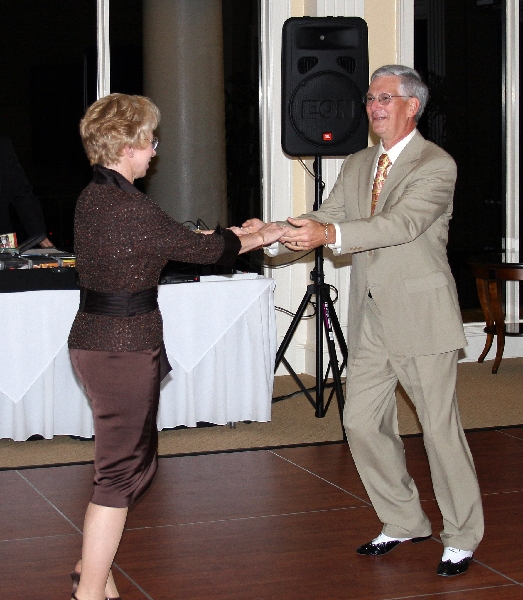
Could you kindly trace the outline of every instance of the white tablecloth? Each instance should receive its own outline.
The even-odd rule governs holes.
[[[276,331],[273,299],[274,281],[263,277],[247,278],[240,276],[203,277],[200,282],[159,286],[159,302],[164,322],[164,336],[167,353],[173,369],[162,383],[158,421],[158,429],[184,425],[192,427],[198,422],[221,424],[246,420],[265,422],[270,420],[276,341]],[[0,340],[2,347],[0,374],[0,438],[23,440],[36,433],[50,439],[55,435],[73,435],[87,437],[93,436],[92,415],[88,400],[71,367],[67,345],[67,337],[78,306],[80,292],[72,290],[0,293]]]

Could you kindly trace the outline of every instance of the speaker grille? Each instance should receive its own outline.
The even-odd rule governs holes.
[[[356,69],[356,61],[354,57],[350,56],[339,56],[336,62],[346,71],[351,74],[355,73]]]
[[[318,62],[318,58],[314,56],[307,57],[303,57],[299,59],[298,64],[298,72],[303,75],[312,69]]]
[[[358,129],[364,116],[364,109],[360,92],[354,82],[346,75],[332,71],[324,71],[310,75],[297,87],[291,99],[289,108],[291,123],[298,135],[306,142],[319,148],[337,146],[344,143],[351,138]]]

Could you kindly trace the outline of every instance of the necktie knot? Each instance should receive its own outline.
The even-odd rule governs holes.
[[[386,170],[391,163],[390,159],[387,153],[384,153],[380,155],[378,162],[378,170]]]
[[[387,170],[392,163],[389,157],[385,152],[379,156],[378,164],[372,190],[372,194],[371,215],[373,215],[376,207],[381,190],[384,184],[385,180],[387,176]]]

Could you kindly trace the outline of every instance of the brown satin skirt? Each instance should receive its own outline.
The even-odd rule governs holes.
[[[160,390],[160,362],[161,346],[153,350],[130,352],[113,352],[70,349],[71,362],[91,402],[94,420],[95,440],[95,466],[94,489],[91,502],[104,506],[122,508],[130,506],[147,490],[151,483],[157,468],[157,456],[158,434],[156,422]]]

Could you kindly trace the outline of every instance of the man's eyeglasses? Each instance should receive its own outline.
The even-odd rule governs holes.
[[[154,138],[148,141],[150,141],[152,145],[152,149],[154,150],[158,147],[159,141],[157,137],[152,137]]]
[[[389,105],[392,99],[397,97],[408,98],[413,96],[396,95],[392,95],[388,93],[380,93],[377,97],[370,95],[366,95],[363,99],[363,101],[366,106],[370,106],[376,99],[380,105],[385,106]]]

